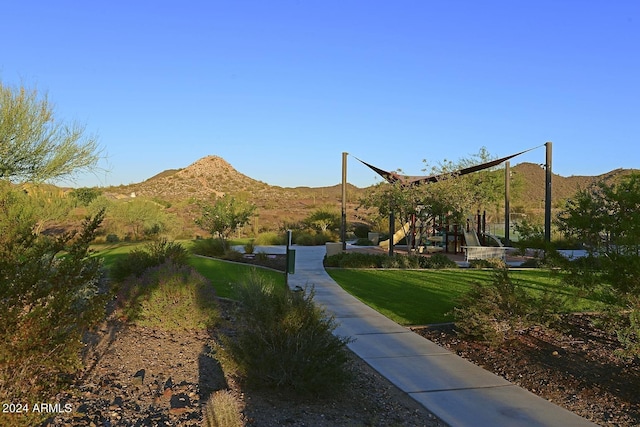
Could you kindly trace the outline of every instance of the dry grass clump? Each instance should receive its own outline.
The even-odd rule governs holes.
[[[204,423],[205,427],[240,427],[244,426],[237,401],[230,391],[226,390],[220,390],[211,395],[204,409]]]

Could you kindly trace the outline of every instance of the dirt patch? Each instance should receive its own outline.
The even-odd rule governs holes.
[[[640,424],[640,360],[630,361],[618,358],[613,353],[620,345],[615,337],[594,326],[592,317],[585,315],[571,315],[564,318],[565,331],[561,332],[537,327],[523,332],[514,339],[495,347],[476,342],[461,340],[451,328],[412,328],[418,333],[470,361],[548,400],[598,424],[632,427]]]
[[[250,389],[245,387],[237,378],[225,374],[216,359],[210,356],[210,348],[218,331],[191,331],[169,332],[124,324],[113,318],[92,336],[85,355],[87,367],[71,389],[59,394],[55,400],[63,405],[69,404],[74,412],[54,415],[43,425],[62,426],[170,425],[177,426],[194,426],[203,424],[203,408],[209,396],[217,390],[229,390],[238,402],[245,425],[254,426],[387,426],[391,425],[439,427],[444,425],[426,410],[386,380],[355,355],[350,358],[349,367],[355,378],[346,391],[321,399],[302,398],[292,393]],[[229,318],[230,303],[221,301],[220,305],[224,318]],[[225,333],[233,333],[233,324],[225,324]]]

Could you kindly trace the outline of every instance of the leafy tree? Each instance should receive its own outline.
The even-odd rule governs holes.
[[[0,83],[0,178],[18,182],[39,182],[53,179],[68,178],[81,171],[93,170],[99,158],[98,147],[94,136],[84,136],[85,128],[77,123],[67,124],[55,118],[53,108],[46,96],[40,97],[36,90],[28,90],[23,87],[17,89]]]
[[[85,219],[79,232],[66,233],[55,238],[36,234],[38,220],[55,216],[66,209],[63,203],[52,203],[54,195],[33,186],[16,187],[10,181],[24,184],[71,176],[78,171],[93,168],[98,158],[94,139],[83,139],[83,127],[65,125],[54,118],[52,110],[46,99],[38,99],[36,91],[15,90],[0,83],[0,325],[0,401],[21,400],[35,401],[49,397],[57,391],[56,386],[79,368],[83,332],[103,317],[107,295],[100,287],[101,259],[89,256],[89,246],[104,216],[104,210]]]
[[[591,291],[609,296],[610,301],[617,303],[615,313],[611,313],[610,324],[616,331],[622,343],[631,355],[640,355],[640,266],[640,174],[635,173],[622,178],[619,182],[610,184],[599,182],[584,190],[579,191],[574,198],[568,201],[566,207],[558,216],[559,227],[564,234],[583,243],[588,252],[588,258],[570,263],[568,280],[575,285],[580,285]],[[625,310],[618,310],[621,305]]]
[[[623,297],[628,294],[640,296],[640,176],[636,173],[623,178],[617,183],[608,184],[603,181],[599,182],[584,190],[579,191],[574,198],[568,201],[566,207],[558,216],[559,229],[567,236],[574,238],[582,243],[594,261],[590,266],[599,268],[598,276],[612,287],[613,291]],[[596,271],[593,267],[590,271]]]
[[[324,232],[338,228],[341,221],[340,214],[331,207],[325,207],[316,210],[307,216],[304,220],[305,225],[310,228],[316,229],[317,231]]]
[[[255,205],[245,201],[239,200],[234,197],[227,194],[222,197],[217,199],[212,205],[202,205],[202,216],[196,220],[197,225],[206,230],[213,236],[217,236],[225,243],[229,236],[239,228],[245,225],[253,215],[256,209]]]
[[[81,188],[77,188],[70,192],[71,197],[77,201],[80,204],[84,206],[88,206],[103,193],[100,189],[83,187]]]
[[[34,227],[34,233],[39,234],[45,230],[47,226],[55,222],[63,221],[68,215],[73,206],[70,200],[60,189],[45,184],[37,185],[24,184],[22,187],[28,196],[23,203],[30,206],[34,213],[36,220]]]
[[[391,184],[383,182],[373,187],[360,201],[360,207],[377,209],[380,216],[387,217],[392,212],[405,222],[412,213],[419,212],[423,220],[428,221],[435,218],[440,218],[451,223],[464,224],[466,215],[485,204],[494,203],[498,200],[500,194],[504,193],[504,183],[500,184],[500,180],[495,172],[489,171],[483,171],[461,176],[457,174],[457,170],[489,161],[490,157],[485,148],[481,149],[479,153],[470,159],[463,159],[456,163],[445,160],[438,165],[431,167],[430,174],[439,177],[438,181],[419,185],[408,185],[398,181]]]
[[[145,235],[155,235],[166,229],[170,221],[162,206],[150,200],[140,199],[137,198],[127,202],[116,204],[112,212],[112,219],[116,222],[123,223],[135,240]]]

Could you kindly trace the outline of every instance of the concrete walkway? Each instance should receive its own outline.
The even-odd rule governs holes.
[[[362,303],[342,289],[325,271],[322,262],[326,252],[325,247],[296,247],[296,257],[295,274],[289,276],[289,287],[313,285],[316,293],[315,301],[336,317],[339,325],[334,334],[356,338],[348,347],[390,381],[450,426],[494,427],[535,426],[592,426],[596,425],[517,386],[473,364],[394,322]]]

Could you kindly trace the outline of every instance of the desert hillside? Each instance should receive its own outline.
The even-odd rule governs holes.
[[[223,158],[216,156],[207,156],[182,169],[173,169],[162,172],[142,182],[125,186],[111,187],[105,189],[105,193],[113,198],[124,199],[129,198],[133,195],[166,202],[172,205],[171,210],[185,217],[194,217],[197,201],[211,200],[218,196],[229,194],[252,201],[258,207],[259,217],[255,219],[259,228],[272,229],[301,219],[314,209],[327,206],[333,206],[339,210],[341,202],[341,184],[325,187],[280,187],[261,182],[239,172]],[[511,167],[516,189],[512,195],[512,206],[535,211],[540,209],[544,200],[545,172],[539,165],[531,163],[522,163]],[[552,183],[552,195],[555,207],[574,195],[578,189],[585,188],[595,181],[603,179],[613,179],[624,174],[629,174],[631,170],[618,169],[599,176],[577,176],[563,177],[554,173]],[[347,190],[348,210],[348,221],[356,221],[355,211],[359,198],[367,190],[350,185]]]

